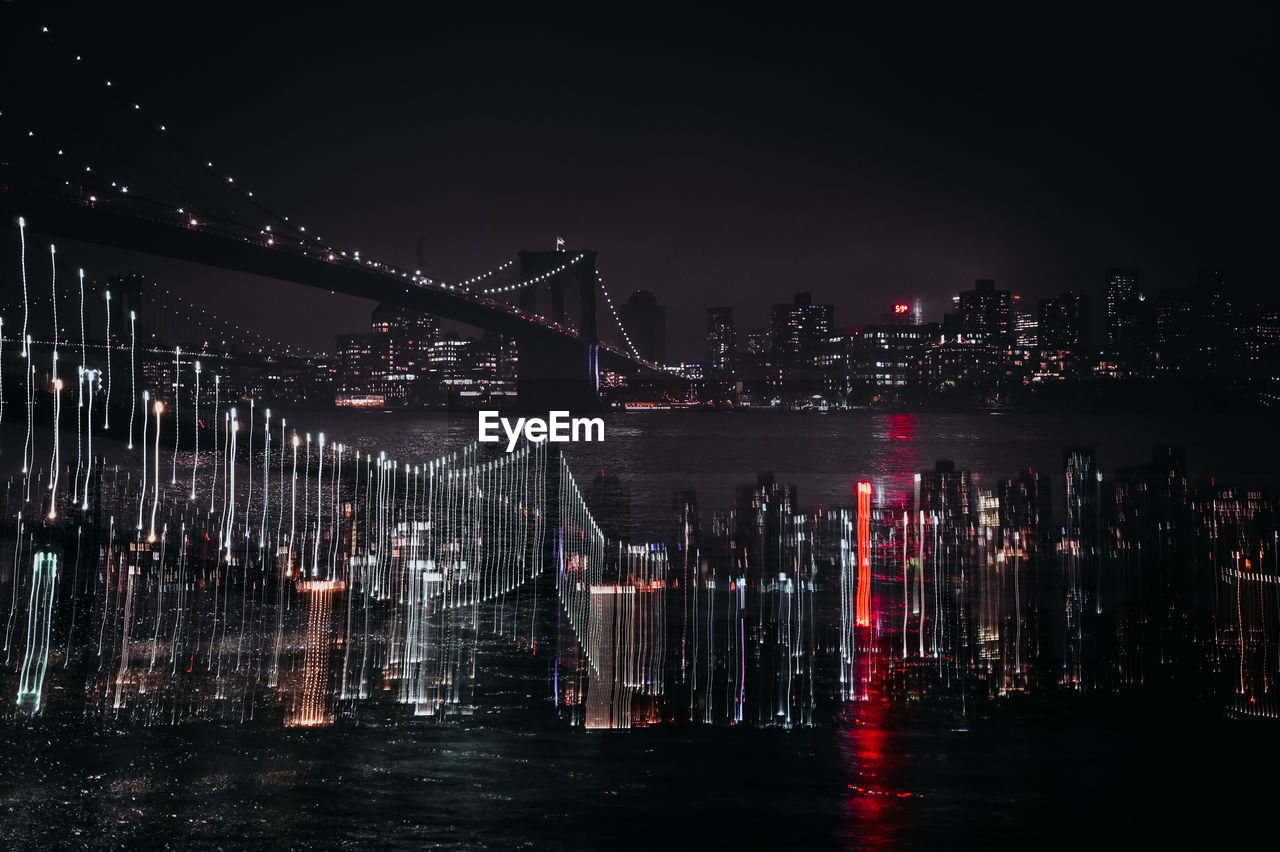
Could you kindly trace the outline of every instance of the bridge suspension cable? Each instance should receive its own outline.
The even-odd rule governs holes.
[[[469,288],[472,285],[485,280],[501,272],[510,267],[516,262],[513,258],[492,269],[485,272],[454,283],[456,286],[465,289]],[[490,291],[482,290],[481,293],[486,293]]]
[[[518,290],[541,283],[564,271],[584,258],[585,254],[578,254],[562,265],[532,278],[518,283],[480,290],[481,295],[494,295]]]
[[[604,282],[603,277],[597,269],[596,276],[600,291],[604,296],[608,307],[623,339],[633,356],[640,360],[645,360],[639,353],[622,323],[618,313],[614,305],[608,290]]]

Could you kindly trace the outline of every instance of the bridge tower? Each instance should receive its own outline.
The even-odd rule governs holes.
[[[597,307],[596,251],[580,250],[572,252],[558,250],[554,251],[519,251],[520,269],[520,280],[528,281],[562,267],[576,256],[582,257],[542,283],[521,289],[519,305],[524,313],[538,314],[538,293],[545,287],[550,293],[550,312],[544,315],[556,322],[575,327],[583,339],[592,342],[598,340]],[[577,297],[577,310],[571,320],[566,314],[565,303],[566,288],[570,284]]]
[[[569,410],[591,409],[599,405],[598,380],[598,347],[596,251],[578,250],[572,251],[519,251],[520,280],[527,281],[555,272],[544,281],[519,291],[519,305],[523,313],[542,316],[578,331],[578,337],[517,339],[519,362],[517,388],[521,408],[561,408]],[[577,309],[570,317],[566,312],[566,289],[577,295]],[[544,313],[538,307],[540,291],[549,291],[551,309]],[[581,259],[570,263],[578,255]]]

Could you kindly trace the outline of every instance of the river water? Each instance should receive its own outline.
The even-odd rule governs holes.
[[[977,486],[994,488],[998,480],[1030,467],[1046,475],[1052,486],[1055,509],[1062,501],[1062,452],[1069,445],[1093,448],[1104,477],[1113,475],[1116,468],[1145,464],[1156,446],[1171,445],[1185,449],[1192,481],[1215,479],[1251,487],[1275,487],[1280,480],[1280,463],[1273,445],[1274,425],[1256,413],[1225,418],[1217,415],[1149,416],[1130,414],[1007,412],[998,413],[770,412],[637,411],[605,415],[605,442],[561,444],[579,481],[602,473],[617,477],[630,499],[631,535],[642,540],[649,529],[668,530],[673,489],[695,488],[704,511],[731,507],[736,486],[754,483],[759,472],[771,472],[778,481],[796,485],[802,509],[852,502],[855,482],[868,479],[888,497],[909,495],[914,474],[933,468],[938,459],[951,458],[960,469],[972,470]],[[358,445],[384,448],[397,457],[432,457],[476,439],[478,418],[472,413],[433,416],[359,413],[332,419],[334,432]]]

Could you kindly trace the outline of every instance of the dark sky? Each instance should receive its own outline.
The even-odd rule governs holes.
[[[802,289],[835,306],[838,325],[857,326],[876,319],[892,301],[919,297],[933,319],[975,278],[989,276],[1032,301],[1071,288],[1097,293],[1108,265],[1138,266],[1148,290],[1188,284],[1201,265],[1228,266],[1242,292],[1262,298],[1274,285],[1276,157],[1275,22],[1270,13],[1163,11],[1151,16],[1069,7],[985,14],[962,9],[937,16],[629,5],[595,11],[468,4],[469,9],[410,11],[361,2],[332,9],[176,5],[154,11],[42,11],[33,3],[4,3],[6,45],[36,68],[53,53],[79,52],[182,141],[266,201],[336,243],[448,281],[486,270],[526,248],[550,248],[559,233],[574,247],[594,248],[615,297],[648,288],[668,307],[670,357],[700,358],[706,306],[732,304],[741,328],[767,324],[768,306]],[[241,277],[83,250],[99,268],[126,264],[214,295],[231,318],[260,322],[266,306],[281,336],[326,349],[337,331],[362,330],[364,306]],[[73,110],[87,97],[69,73],[17,74],[17,88]],[[56,40],[51,48],[27,39],[28,23],[46,19]],[[129,132],[103,118],[104,133]]]

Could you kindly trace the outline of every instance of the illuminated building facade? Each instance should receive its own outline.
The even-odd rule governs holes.
[[[997,290],[993,279],[978,279],[971,290],[961,292],[957,298],[957,320],[962,334],[987,341],[998,346],[1012,342],[1013,336],[1012,294],[1007,290]]]
[[[737,356],[737,337],[732,307],[714,307],[707,310],[707,331],[706,346],[707,366],[712,370],[721,371],[731,369]]]
[[[828,304],[815,304],[810,293],[796,293],[792,303],[773,305],[770,332],[770,353],[788,363],[810,364],[824,341],[830,339],[833,326],[834,307]]]
[[[1039,306],[1038,345],[1043,349],[1076,352],[1089,345],[1091,338],[1091,301],[1088,297],[1072,292],[1067,292],[1056,298],[1042,301]]]

